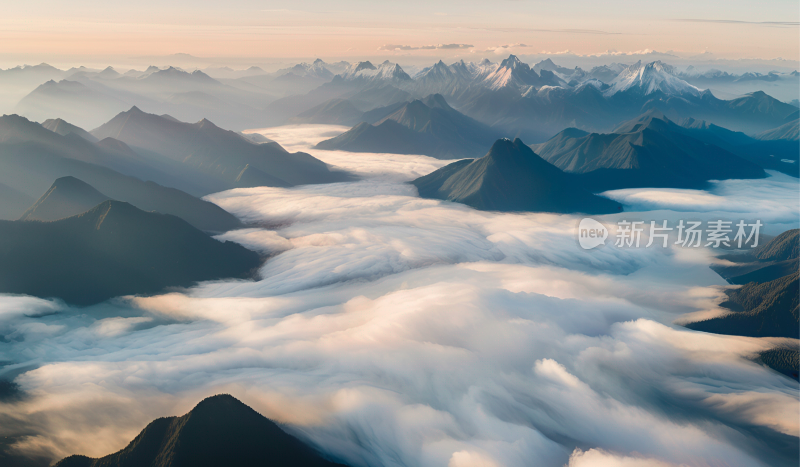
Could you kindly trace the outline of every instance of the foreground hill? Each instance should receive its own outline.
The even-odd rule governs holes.
[[[85,212],[109,198],[84,182],[71,176],[58,178],[46,193],[40,198],[21,216],[19,220],[28,220],[51,221],[73,216]]]
[[[68,457],[57,463],[56,467],[219,467],[223,466],[252,467],[268,466],[273,467],[333,467],[341,465],[326,460],[312,448],[282,430],[277,424],[266,418],[230,395],[217,395],[203,400],[188,413],[180,417],[164,417],[151,422],[127,447],[116,453],[97,459],[76,455]]]
[[[706,332],[757,337],[787,337],[796,338],[800,337],[799,301],[800,287],[800,273],[795,273],[764,283],[751,282],[738,289],[728,291],[729,303],[732,312],[724,316],[687,324],[688,328]]]
[[[502,139],[494,143],[489,152],[480,159],[454,162],[412,182],[418,189],[420,197],[441,199],[460,202],[481,210],[516,211],[535,211],[561,213],[579,213],[596,214],[618,212],[622,210],[622,206],[611,200],[597,196],[585,190],[574,176],[566,174],[537,155],[519,139],[514,140]]]
[[[690,136],[690,131],[676,124],[657,111],[649,112],[634,120],[625,123],[611,134],[587,133],[568,128],[546,142],[532,146],[544,159],[567,172],[578,174],[590,189],[599,191],[622,188],[655,187],[694,188],[702,187],[708,180],[762,178],[767,176],[762,168],[718,146],[712,145]]]
[[[319,143],[316,147],[320,149],[335,149],[356,152],[367,152],[413,154],[421,154],[442,159],[449,159],[479,156],[498,136],[494,130],[460,113],[451,107],[441,95],[435,94],[422,99],[409,102],[393,111],[374,125],[363,122],[341,135]]]
[[[723,258],[740,264],[720,269],[712,268],[732,283],[746,283],[740,288],[727,291],[728,300],[720,305],[730,310],[727,314],[710,319],[686,324],[688,328],[706,332],[757,337],[783,337],[800,338],[800,273],[797,268],[800,255],[800,230],[794,228],[779,235],[750,253],[727,255]],[[796,380],[800,372],[799,353],[796,345],[782,344],[777,347],[761,352],[754,360]],[[748,272],[731,278],[728,273],[738,274],[744,270]]]
[[[77,305],[89,305],[120,295],[157,293],[167,287],[189,286],[198,281],[227,278],[248,278],[261,262],[257,254],[235,243],[217,241],[175,216],[142,211],[127,203],[108,200],[82,214],[51,222],[27,221],[0,221],[0,292],[32,295],[40,297],[56,297]]]
[[[711,268],[727,281],[732,284],[746,284],[750,282],[766,282],[774,280],[797,271],[800,266],[798,250],[800,250],[800,229],[793,229],[782,233],[767,243],[760,246],[751,254],[742,254],[730,255],[723,257],[730,262],[724,265],[713,265]]]
[[[128,202],[145,211],[155,211],[180,217],[201,230],[214,231],[226,231],[242,226],[238,219],[215,204],[200,199],[180,190],[161,185],[152,181],[143,181],[139,176],[164,174],[137,154],[121,149],[126,145],[118,141],[105,140],[94,144],[74,134],[62,136],[22,117],[14,115],[0,116],[0,183],[19,193],[34,200],[47,191],[55,179],[70,176],[80,179],[112,199]],[[10,199],[0,198],[1,211],[8,206],[15,209]],[[30,201],[14,218],[18,218],[34,201]],[[158,179],[174,180],[166,175]]]
[[[162,155],[190,173],[216,181],[219,185],[207,192],[240,187],[269,186],[287,187],[295,185],[336,182],[348,179],[347,174],[330,170],[328,165],[306,153],[289,153],[275,142],[257,144],[235,132],[222,129],[205,119],[193,124],[181,122],[169,117],[145,113],[134,106],[90,133],[99,139],[111,137],[121,141],[133,148],[140,148]]]

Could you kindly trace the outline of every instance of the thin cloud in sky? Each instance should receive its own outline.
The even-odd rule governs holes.
[[[473,45],[469,44],[442,44],[434,45],[416,46],[392,44],[385,44],[379,47],[378,50],[389,51],[431,50],[461,49],[468,49],[474,47]]]
[[[716,19],[701,19],[685,18],[683,19],[676,19],[672,21],[681,22],[715,23],[722,24],[739,24],[756,25],[772,27],[793,27],[800,26],[800,22],[792,21],[750,21],[738,20]]]
[[[488,31],[499,32],[524,33],[529,32],[542,32],[557,33],[580,34],[609,35],[621,35],[625,33],[589,29],[550,29],[528,28],[482,28],[476,27],[470,29],[480,29]]]

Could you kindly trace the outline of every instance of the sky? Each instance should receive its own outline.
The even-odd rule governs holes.
[[[498,55],[571,52],[580,55],[597,54],[611,51],[632,52],[643,50],[672,51],[683,57],[708,52],[722,59],[798,59],[800,8],[795,0],[749,1],[670,0],[644,1],[620,0],[605,2],[583,0],[555,2],[520,0],[499,0],[492,2],[469,0],[382,2],[362,0],[322,1],[318,0],[276,1],[232,0],[226,2],[199,0],[117,2],[33,0],[25,2],[5,2],[0,20],[0,58],[55,60],[66,57],[144,57],[186,53],[199,57],[291,59],[295,58],[408,57],[452,59]]]

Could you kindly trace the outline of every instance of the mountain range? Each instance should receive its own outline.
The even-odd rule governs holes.
[[[485,156],[474,160],[468,159],[455,162],[411,182],[416,186],[421,197],[459,202],[481,210],[598,214],[620,212],[623,207],[614,201],[597,196],[585,190],[580,181],[574,175],[566,174],[534,153],[518,138],[513,141],[506,139],[497,140]]]
[[[676,68],[659,61],[647,63],[639,62],[629,66],[618,64],[600,66],[590,71],[559,67],[551,62],[541,62],[532,68],[512,55],[501,62],[466,63],[462,61],[447,65],[440,61],[407,79],[404,72],[398,79],[393,73],[398,70],[397,64],[385,63],[378,68],[367,61],[353,65],[349,72],[334,76],[332,80],[303,95],[288,97],[271,103],[266,110],[276,119],[269,121],[274,124],[289,120],[314,122],[315,112],[311,111],[332,99],[349,100],[357,110],[363,112],[403,100],[419,99],[431,94],[442,94],[451,106],[468,116],[492,127],[500,134],[517,135],[536,142],[544,141],[567,127],[577,127],[592,132],[606,132],[649,109],[658,109],[674,119],[695,118],[736,130],[754,134],[780,126],[796,108],[758,92],[731,100],[718,99],[713,93],[686,82]],[[346,118],[336,123],[355,124],[356,113],[348,106]],[[329,113],[325,118],[315,122],[334,121]],[[359,95],[358,103],[352,98]]]
[[[199,281],[229,278],[250,278],[261,261],[257,254],[235,243],[217,241],[176,216],[143,211],[125,202],[107,200],[80,214],[47,222],[35,220],[0,221],[0,293],[24,294],[47,298],[55,297],[76,305],[91,305],[119,295],[157,293],[168,287],[187,287]],[[55,203],[46,196],[30,212],[52,213],[55,208],[65,207],[63,202]],[[66,184],[75,185],[75,180],[62,180],[49,194],[57,193]],[[72,194],[86,199],[86,186],[74,187]],[[61,200],[71,200],[68,192]],[[65,208],[75,207],[74,202]]]
[[[383,109],[390,113],[378,121],[375,125],[365,122],[360,123],[348,131],[334,138],[316,144],[317,149],[343,150],[354,152],[366,152],[412,154],[421,154],[442,159],[473,157],[483,154],[485,150],[498,136],[494,130],[460,113],[451,107],[441,95],[435,94],[422,99],[408,102],[401,106],[394,105],[389,108],[375,109],[370,115],[378,114]]]
[[[39,121],[57,116],[81,127],[94,127],[133,105],[153,114],[170,114],[183,121],[211,120],[234,130],[285,123],[332,99],[347,99],[361,112],[403,101],[417,100],[431,94],[442,94],[455,109],[494,128],[500,134],[517,135],[534,142],[542,142],[568,126],[577,127],[590,132],[605,132],[651,108],[658,108],[675,120],[690,117],[753,135],[782,125],[788,103],[764,102],[761,96],[722,100],[715,88],[732,83],[742,89],[733,96],[764,90],[745,83],[789,86],[796,99],[797,74],[753,73],[733,75],[711,70],[701,73],[691,69],[682,72],[662,61],[601,65],[589,70],[562,67],[547,59],[531,67],[512,54],[497,64],[485,59],[478,63],[459,61],[447,66],[442,60],[410,76],[395,62],[326,63],[319,59],[311,63],[302,63],[269,73],[256,67],[238,71],[223,68],[189,71],[174,67],[119,72],[109,67],[103,70],[76,68],[64,71],[46,65],[0,70],[0,83],[17,83],[25,77],[41,86],[20,100],[15,112]],[[598,93],[586,92],[593,87]]]
[[[168,417],[158,418],[149,424],[122,450],[98,459],[75,455],[62,459],[55,467],[217,467],[221,466],[254,467],[264,466],[279,467],[333,467],[342,465],[325,459],[309,445],[284,431],[278,424],[264,417],[232,396],[221,394],[204,399],[189,412],[181,417]]]

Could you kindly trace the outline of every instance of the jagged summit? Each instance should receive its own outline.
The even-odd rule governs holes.
[[[397,64],[390,62],[386,60],[377,67],[368,61],[360,62],[352,65],[340,75],[343,79],[351,81],[382,82],[382,81],[393,82],[408,82],[412,81],[411,77]]]
[[[508,68],[515,69],[520,66],[525,64],[519,60],[520,59],[516,56],[512,54],[509,57],[503,60],[500,65],[501,68]]]
[[[374,70],[377,68],[369,61],[365,61],[363,62],[359,62],[356,66],[353,72],[356,73],[363,70]]]

